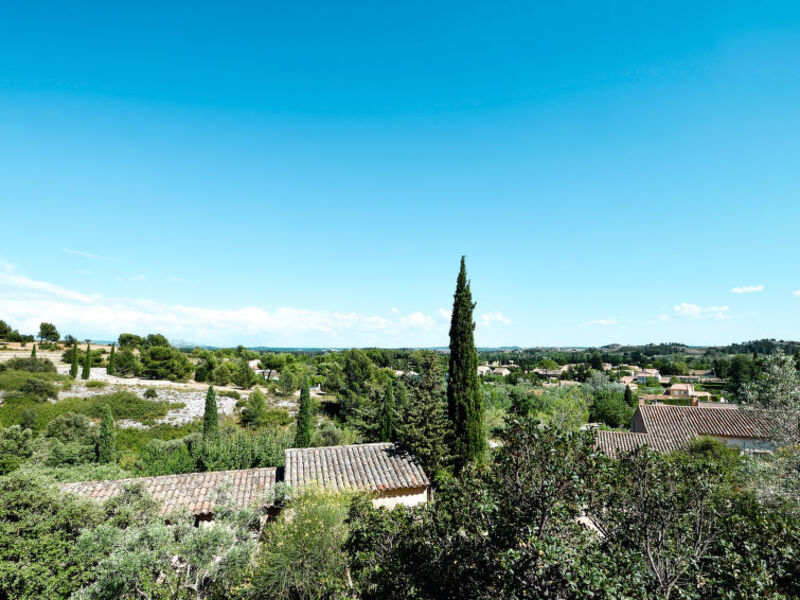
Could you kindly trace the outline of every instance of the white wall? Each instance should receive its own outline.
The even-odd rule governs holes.
[[[402,490],[395,492],[383,494],[372,499],[372,503],[374,507],[383,507],[391,509],[398,505],[414,506],[426,503],[428,499],[428,495],[427,488],[418,488],[414,489]]]

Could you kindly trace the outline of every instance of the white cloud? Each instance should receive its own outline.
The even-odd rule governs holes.
[[[497,322],[505,324],[510,324],[511,320],[507,318],[500,312],[494,312],[490,313],[486,313],[482,314],[478,317],[478,324],[484,326],[489,326],[493,322]]]
[[[390,310],[392,313],[397,314],[399,313],[399,309],[395,307],[390,308]]]
[[[439,315],[444,319],[449,321],[451,319],[452,315],[452,311],[444,309],[445,308],[439,308],[438,311]]]
[[[715,306],[703,307],[690,303],[682,302],[674,307],[674,311],[676,316],[695,318],[725,319],[730,318],[729,310],[729,306]]]
[[[142,333],[158,331],[174,339],[185,339],[208,343],[238,343],[245,338],[263,340],[294,340],[306,333],[305,339],[333,341],[347,345],[372,334],[378,334],[380,340],[418,331],[446,335],[446,326],[431,316],[419,311],[403,316],[384,317],[357,313],[282,307],[269,310],[252,306],[233,309],[217,309],[179,304],[172,305],[139,298],[107,298],[96,295],[91,296],[53,284],[10,273],[0,273],[0,315],[22,331],[36,331],[41,321],[55,322],[62,331],[113,338],[123,331]]]
[[[666,314],[662,314],[658,316],[658,319],[663,321],[664,320],[671,320],[672,318],[670,315]]]
[[[587,322],[586,325],[589,326],[597,325],[604,326],[611,326],[617,324],[616,320],[610,319],[597,319]]]
[[[800,296],[800,290],[795,290],[793,293],[793,295],[798,296]]]
[[[760,292],[764,290],[764,285],[756,285],[752,286],[733,287],[730,291],[733,293],[739,294],[746,293]]]

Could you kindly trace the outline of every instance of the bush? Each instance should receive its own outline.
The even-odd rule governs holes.
[[[68,376],[58,374],[51,372],[31,372],[23,370],[7,370],[0,372],[0,390],[15,391],[20,391],[30,379],[35,379],[51,383],[60,383],[64,389],[70,380]]]
[[[107,382],[99,380],[90,380],[85,383],[87,388],[92,389],[99,389],[107,387]]]
[[[141,364],[138,358],[133,352],[131,348],[121,348],[115,355],[115,362],[114,366],[115,374],[119,376],[128,376],[137,377],[141,372]]]
[[[165,416],[169,410],[183,407],[183,403],[170,403],[163,401],[144,400],[132,392],[122,391],[82,398],[76,397],[65,398],[56,403],[39,403],[29,397],[9,397],[7,393],[0,411],[0,420],[7,424],[21,424],[23,411],[32,411],[34,415],[33,420],[33,428],[38,431],[46,427],[49,422],[58,416],[68,413],[76,413],[98,420],[102,415],[103,404],[109,404],[115,419],[127,419],[143,422]]]
[[[21,600],[53,600],[66,598],[93,579],[92,561],[79,559],[74,551],[76,539],[84,528],[95,526],[101,519],[100,510],[94,503],[71,496],[65,496],[52,486],[46,484],[40,475],[19,471],[0,479],[0,591],[2,598]]]
[[[142,396],[147,399],[154,399],[158,397],[157,391],[153,388],[147,388]]]
[[[343,547],[349,533],[345,521],[351,497],[343,494],[324,494],[306,493],[292,500],[291,514],[283,512],[275,522],[268,524],[264,532],[264,540],[256,557],[248,596],[254,599],[271,599],[322,598],[337,597],[346,590],[348,559]]]
[[[36,359],[29,357],[12,358],[7,361],[0,363],[0,372],[13,370],[33,372],[55,373],[57,371],[55,366],[49,359]]]
[[[58,388],[52,383],[40,379],[32,378],[28,378],[20,389],[21,393],[34,397],[38,400],[43,401],[48,398],[57,399],[58,395]]]
[[[235,390],[215,390],[218,397],[219,396],[226,397],[238,400],[242,397],[239,392]]]

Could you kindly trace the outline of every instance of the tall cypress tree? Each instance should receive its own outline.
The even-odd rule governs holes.
[[[32,347],[31,356],[31,358],[35,361],[37,357],[36,354],[36,344],[34,343]]]
[[[474,331],[473,312],[475,305],[472,300],[470,284],[467,278],[464,256],[462,256],[454,299],[450,330],[450,344],[449,373],[447,389],[448,415],[451,421],[453,430],[452,451],[457,472],[469,461],[479,458],[484,452],[486,444],[483,422],[483,410],[477,374],[477,354],[474,342]]]
[[[72,349],[72,358],[71,362],[70,375],[73,379],[77,378],[78,372],[78,353],[77,342],[74,342]]]
[[[36,344],[34,343],[32,347],[31,356],[32,369],[34,372],[39,370],[38,369],[38,363],[36,353]]]
[[[110,407],[106,404],[103,408],[98,440],[97,453],[97,458],[100,463],[109,463],[115,461],[116,457],[116,433],[114,419]]]
[[[308,381],[305,377],[301,389],[299,405],[297,416],[295,446],[299,448],[307,447],[311,444],[312,428],[311,402]]]
[[[394,422],[396,409],[393,385],[393,381],[388,381],[385,387],[383,402],[381,408],[379,437],[381,442],[389,442],[394,440]]]
[[[215,392],[213,386],[209,386],[205,402],[205,406],[203,420],[203,437],[205,441],[212,441],[218,439],[219,433],[219,424],[216,399]]]
[[[90,345],[87,341],[87,345],[86,352],[84,358],[82,373],[81,375],[82,379],[89,379],[91,371],[91,365],[92,361],[90,347]]]
[[[115,344],[112,344],[107,366],[107,372],[110,376],[115,374]]]
[[[626,385],[626,388],[624,394],[624,403],[629,406],[633,407],[634,405],[634,400],[632,391],[629,385]]]

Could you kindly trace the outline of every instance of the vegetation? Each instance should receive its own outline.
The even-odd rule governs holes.
[[[306,379],[302,385],[298,411],[297,416],[297,422],[295,442],[295,446],[301,448],[310,446],[313,426],[312,422],[311,403],[308,382]]]
[[[458,470],[471,461],[480,458],[485,450],[485,440],[483,422],[483,410],[478,386],[477,357],[474,342],[473,302],[469,283],[466,273],[465,260],[463,256],[457,282],[450,327],[450,352],[447,391],[448,413],[453,431],[453,444],[452,453],[455,460],[454,464]]]
[[[203,439],[207,441],[213,441],[217,439],[219,434],[219,423],[218,412],[215,393],[213,386],[209,386],[205,401],[203,420]]]

